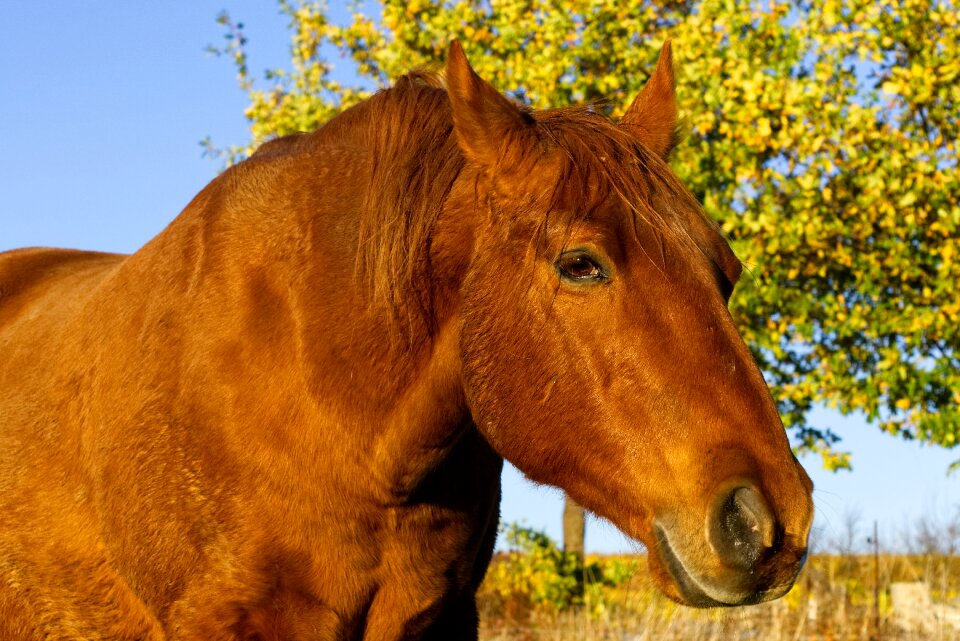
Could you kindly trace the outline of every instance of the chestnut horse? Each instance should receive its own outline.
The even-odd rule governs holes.
[[[811,483],[793,455],[763,378],[725,307],[742,266],[667,164],[677,122],[670,48],[664,46],[656,71],[618,124],[588,107],[531,112],[514,104],[477,76],[454,43],[443,78],[414,72],[311,133],[278,139],[212,181],[165,230],[132,256],[49,249],[18,250],[0,258],[0,638],[161,640],[472,639],[478,634],[475,595],[495,545],[503,457],[536,482],[554,485],[648,546],[650,570],[667,596],[695,606],[754,604],[786,593],[803,563],[812,514]]]

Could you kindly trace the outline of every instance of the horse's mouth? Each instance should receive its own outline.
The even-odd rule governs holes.
[[[670,575],[673,579],[680,594],[686,604],[696,607],[714,607],[727,605],[710,597],[691,576],[673,550],[666,533],[659,524],[656,528],[656,550]]]
[[[698,576],[685,565],[671,544],[666,531],[661,525],[655,526],[656,540],[655,552],[673,580],[683,603],[690,606],[703,608],[712,607],[729,607],[755,604],[778,598],[786,593],[792,587],[793,581],[781,582],[768,588],[745,588],[742,579],[746,578],[748,583],[753,583],[751,577],[739,577],[742,581],[731,581],[737,585],[728,587],[721,585],[722,581],[713,580]],[[801,566],[806,557],[805,553],[800,561]]]

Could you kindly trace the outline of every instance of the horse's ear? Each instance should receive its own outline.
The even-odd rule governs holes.
[[[477,75],[470,65],[458,41],[453,41],[450,45],[446,67],[446,84],[453,114],[455,132],[461,149],[469,160],[483,167],[492,169],[497,163],[502,145],[518,134],[522,134],[532,122],[531,117]]]
[[[630,130],[646,147],[666,160],[678,141],[678,122],[675,95],[674,73],[670,41],[666,41],[661,49],[655,70],[622,118],[620,125]]]

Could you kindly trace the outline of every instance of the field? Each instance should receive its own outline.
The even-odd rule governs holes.
[[[672,641],[806,640],[829,641],[907,640],[926,641],[960,640],[960,556],[939,554],[891,555],[852,555],[822,554],[811,557],[792,591],[781,600],[757,606],[719,610],[699,610],[678,606],[659,594],[648,576],[645,556],[588,556],[582,565],[572,556],[559,551],[552,541],[532,530],[513,531],[516,550],[496,556],[480,592],[481,638],[485,641],[557,641],[561,640]],[[879,604],[875,599],[875,577],[879,579]]]

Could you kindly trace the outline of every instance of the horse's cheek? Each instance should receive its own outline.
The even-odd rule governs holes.
[[[543,319],[538,316],[535,307],[524,303],[525,292],[487,290],[474,292],[466,298],[461,337],[464,389],[472,418],[484,436],[500,455],[521,466],[532,434],[530,428],[542,422],[543,417],[531,411],[530,390],[549,390],[550,375],[541,365],[543,360],[538,348],[543,342]]]

